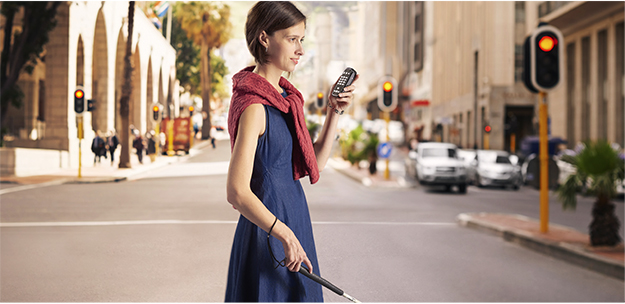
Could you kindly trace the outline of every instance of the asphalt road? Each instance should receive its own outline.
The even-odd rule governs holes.
[[[0,198],[0,220],[4,225],[0,230],[0,301],[7,302],[109,302],[223,302],[229,256],[238,213],[226,202],[225,177],[229,155],[229,142],[221,141],[216,150],[208,147],[185,163],[173,164],[127,182],[99,184],[68,184],[3,194]],[[307,179],[302,180],[311,211],[322,276],[363,302],[624,302],[625,286],[623,282],[504,241],[500,238],[462,227],[455,222],[455,217],[462,212],[496,212],[515,213],[538,218],[538,192],[527,187],[519,191],[470,188],[467,196],[420,188],[392,189],[371,189],[355,182],[328,167],[317,185],[311,186]],[[550,221],[584,231],[590,222],[591,199],[581,198],[576,212],[562,212],[560,204],[552,197]],[[341,298],[324,289],[327,302],[346,302]],[[623,201],[617,203],[617,212],[623,220]]]

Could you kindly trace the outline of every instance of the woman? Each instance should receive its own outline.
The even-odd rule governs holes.
[[[302,263],[314,273],[319,274],[311,222],[305,195],[298,179],[308,175],[312,184],[316,182],[330,155],[340,113],[352,103],[354,85],[347,87],[338,98],[330,97],[328,106],[337,111],[330,110],[317,142],[313,145],[307,130],[303,112],[304,101],[300,92],[281,76],[283,72],[291,73],[304,53],[302,42],[304,38],[306,17],[290,2],[258,2],[248,13],[245,29],[248,48],[258,64],[242,70],[233,77],[233,92],[228,123],[231,136],[232,153],[227,182],[227,199],[241,214],[236,230],[230,260],[226,297],[227,302],[262,302],[323,301],[321,286],[309,279],[297,273]]]

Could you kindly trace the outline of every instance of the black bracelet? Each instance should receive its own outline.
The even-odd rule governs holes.
[[[277,222],[277,215],[276,217],[273,224],[269,230],[267,237],[267,243],[268,249],[270,253],[271,257],[277,264],[277,265],[273,267],[276,268],[279,266],[285,267],[286,263],[286,256],[282,261],[278,261],[274,255],[271,247],[270,240],[270,235],[274,227]]]
[[[334,112],[339,115],[342,115],[344,112],[344,110],[339,111],[337,108],[333,107],[328,103],[328,107],[335,110],[334,111]]]
[[[277,220],[277,216],[276,215],[274,222],[269,230],[268,235],[268,239],[269,237],[270,236],[273,229],[276,224],[278,219]]]

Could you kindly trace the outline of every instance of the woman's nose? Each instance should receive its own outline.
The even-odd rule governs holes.
[[[303,56],[304,54],[304,50],[303,46],[300,41],[300,43],[298,43],[298,48],[296,50],[296,54],[299,56]]]

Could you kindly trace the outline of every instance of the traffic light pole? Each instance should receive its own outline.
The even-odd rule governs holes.
[[[542,91],[538,93],[540,98],[539,119],[539,148],[540,170],[540,233],[548,233],[549,215],[549,196],[548,164],[548,107],[546,101],[547,93]]]
[[[84,137],[83,122],[83,118],[81,113],[80,115],[76,117],[77,123],[77,136],[79,140],[79,144],[78,157],[79,155],[78,162],[79,160],[78,167],[78,178],[82,178],[81,170],[82,168],[82,153],[81,142]]]
[[[385,112],[386,130],[386,141],[387,143],[390,142],[389,130],[390,118],[390,112]],[[390,173],[389,164],[390,162],[388,156],[386,159],[386,166],[384,174],[385,179],[388,180],[390,179]]]

